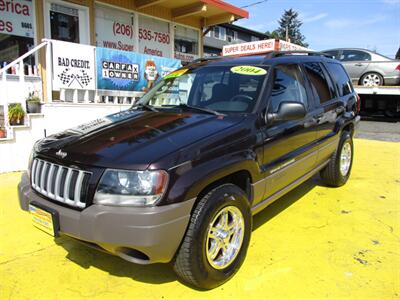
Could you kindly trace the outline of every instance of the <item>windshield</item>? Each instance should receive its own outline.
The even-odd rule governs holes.
[[[205,66],[193,69],[183,68],[169,74],[158,84],[140,99],[138,105],[150,105],[157,108],[182,107],[202,108],[221,113],[240,113],[251,112],[255,105],[267,72],[267,67],[247,66]]]

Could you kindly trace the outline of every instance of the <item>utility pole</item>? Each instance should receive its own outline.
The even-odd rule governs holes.
[[[288,25],[286,25],[286,34],[285,38],[286,42],[289,42],[289,36],[288,29]]]

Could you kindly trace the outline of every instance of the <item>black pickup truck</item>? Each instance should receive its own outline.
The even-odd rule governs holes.
[[[234,275],[244,261],[252,232],[252,216],[318,172],[325,183],[335,187],[345,184],[350,175],[353,157],[353,137],[359,119],[357,115],[359,104],[349,77],[339,62],[316,53],[291,53],[273,52],[266,55],[211,59],[203,59],[167,75],[128,110],[108,116],[45,138],[36,143],[32,152],[28,172],[24,173],[18,188],[21,208],[31,212],[35,225],[55,236],[66,235],[135,263],[144,264],[172,261],[176,273],[185,281],[197,287],[208,289],[218,286]]]

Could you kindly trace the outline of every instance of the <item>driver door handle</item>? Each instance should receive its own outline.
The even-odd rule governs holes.
[[[323,113],[315,115],[311,118],[317,123],[319,123],[321,120],[323,116]]]
[[[355,66],[356,66],[360,67],[364,65],[361,63],[356,63]]]

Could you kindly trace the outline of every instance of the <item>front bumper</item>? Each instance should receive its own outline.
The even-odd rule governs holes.
[[[193,199],[180,203],[156,207],[120,207],[97,205],[92,205],[81,211],[76,210],[61,206],[39,195],[31,189],[28,175],[26,171],[22,176],[18,189],[20,206],[23,210],[28,211],[30,202],[34,201],[44,206],[57,211],[59,215],[60,234],[64,234],[88,243],[96,245],[109,252],[134,263],[145,264],[160,262],[169,262],[174,256],[185,233],[190,217],[190,212],[196,199]]]

